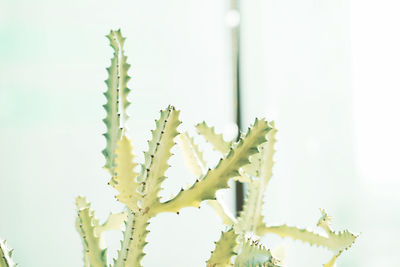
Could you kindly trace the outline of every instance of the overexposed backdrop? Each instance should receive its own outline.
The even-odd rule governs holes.
[[[141,159],[160,109],[172,104],[181,110],[182,130],[193,131],[193,125],[204,120],[228,136],[233,120],[229,29],[225,23],[229,4],[227,0],[137,0],[99,1],[0,0],[0,237],[6,238],[15,250],[15,259],[22,266],[82,266],[81,241],[74,227],[75,216],[74,196],[86,195],[100,218],[105,219],[110,210],[117,211],[122,208],[113,198],[115,191],[107,186],[108,173],[102,169],[104,140],[103,109],[106,71],[112,51],[105,36],[110,30],[120,28],[127,38],[125,51],[132,66],[130,121],[128,125],[137,156]],[[349,229],[362,234],[354,246],[340,257],[337,266],[396,266],[400,218],[398,214],[400,175],[398,167],[400,144],[400,129],[398,125],[400,83],[398,79],[400,56],[400,39],[396,33],[400,20],[397,15],[400,5],[396,1],[324,0],[242,0],[242,97],[244,126],[250,124],[256,116],[275,120],[279,131],[274,176],[266,194],[264,216],[269,224],[282,223],[313,228],[319,217],[319,208],[326,208],[333,219],[335,230]],[[152,220],[144,262],[146,266],[203,266],[223,226],[206,205],[199,209],[185,209],[180,215],[164,214]],[[272,247],[283,246],[287,253],[287,266],[321,266],[331,255],[325,250],[278,238],[266,238],[265,242]],[[162,196],[167,197],[194,180],[176,150]],[[119,245],[118,236],[109,235],[112,256]],[[227,195],[227,202],[232,204],[232,196]]]

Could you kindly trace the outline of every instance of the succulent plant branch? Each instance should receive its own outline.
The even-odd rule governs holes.
[[[190,135],[186,132],[180,134],[177,140],[178,140],[178,144],[181,149],[183,154],[184,154],[184,159],[185,163],[188,167],[192,173],[196,177],[200,178],[205,172],[207,168],[206,162],[205,162],[203,158],[203,154],[200,150],[197,144],[195,143],[193,138],[189,136]]]
[[[243,244],[241,252],[236,259],[234,265],[236,267],[256,267],[260,266],[271,267],[280,267],[276,264],[279,264],[278,260],[273,257],[269,249],[267,249],[257,241],[247,240]]]
[[[207,165],[203,158],[203,153],[198,146],[194,141],[193,137],[190,137],[188,133],[184,133],[179,135],[179,140],[178,144],[183,154],[185,163],[192,173],[197,177],[201,177],[205,172]],[[224,224],[228,226],[232,226],[236,221],[232,213],[228,208],[223,202],[218,200],[219,198],[217,194],[216,199],[212,200],[207,200],[208,205],[212,207],[216,212],[223,220]],[[201,125],[207,126],[204,121],[202,124],[196,125],[197,129]],[[234,180],[238,180],[238,178],[243,176],[233,177]],[[214,130],[212,134],[215,134]]]
[[[236,242],[232,242],[232,240],[236,240],[237,236],[238,236],[235,232],[233,228],[225,232],[222,232],[219,241],[216,242],[215,250],[212,252],[210,257],[207,261],[207,267],[226,267],[231,266],[231,258],[236,254],[235,252]]]
[[[201,123],[196,125],[197,132],[205,138],[207,142],[208,142],[212,145],[215,150],[220,152],[222,155],[226,155],[229,152],[232,142],[226,142],[224,139],[222,134],[217,134],[214,129],[216,128],[208,126],[204,121]]]
[[[256,174],[259,174],[259,178],[252,180],[249,184],[249,188],[243,209],[238,218],[238,222],[235,227],[236,231],[242,233],[243,236],[246,232],[251,232],[255,233],[258,225],[263,222],[262,210],[263,204],[263,199],[268,183],[272,176],[273,159],[274,151],[275,153],[274,146],[276,141],[275,137],[277,130],[273,128],[267,135],[268,142],[260,146],[260,152],[252,158],[252,163],[246,167],[253,169]],[[273,127],[274,123],[269,124]]]
[[[133,162],[134,155],[132,153],[132,146],[129,139],[125,136],[123,136],[122,139],[117,142],[116,157],[115,162],[116,166],[115,171],[116,175],[110,180],[109,184],[115,188],[119,193],[115,198],[122,203],[123,203],[129,207],[131,211],[136,212],[139,210],[138,202],[143,195],[138,191],[141,185],[136,180],[139,174],[135,172],[134,168],[138,165]]]
[[[244,166],[238,171],[242,174],[238,177],[238,181],[247,182],[249,188],[243,209],[238,218],[231,216],[229,211],[226,211],[223,204],[215,200],[208,202],[222,219],[225,225],[233,227],[238,237],[230,240],[232,246],[237,243],[239,243],[236,249],[239,252],[248,249],[251,244],[246,242],[246,234],[250,232],[260,237],[272,233],[284,237],[289,237],[295,240],[300,240],[311,245],[324,247],[335,253],[332,258],[324,267],[332,267],[341,253],[351,247],[357,236],[346,230],[342,232],[336,232],[331,229],[330,224],[331,219],[322,209],[322,216],[317,225],[326,232],[326,236],[314,233],[307,230],[285,225],[275,226],[268,226],[263,222],[264,220],[262,213],[263,199],[267,186],[272,176],[272,171],[274,163],[273,158],[275,151],[274,147],[276,140],[275,136],[277,131],[272,121],[269,126],[273,129],[267,133],[267,142],[259,146],[259,152],[250,157],[250,163]],[[198,133],[202,135],[207,141],[213,145],[214,149],[224,155],[227,153],[225,147],[229,143],[222,139],[222,135],[215,133],[214,128],[209,126],[204,122],[196,126]],[[190,157],[190,146],[181,145],[184,157]],[[239,264],[237,258],[235,265]],[[219,250],[217,242],[216,250]],[[195,165],[192,161],[191,165]]]
[[[325,247],[336,253],[342,250],[350,247],[354,242],[357,236],[351,233],[347,230],[340,232],[336,232],[330,229],[331,228],[325,229],[321,224],[317,224],[326,232],[326,236],[321,235],[307,230],[285,225],[275,226],[258,225],[257,233],[261,236],[272,233],[282,237],[289,237],[295,240],[299,240],[310,244],[318,246]],[[322,210],[323,214],[320,220],[322,220],[326,213]]]
[[[107,90],[104,94],[107,100],[106,104],[103,106],[106,111],[106,117],[103,121],[107,128],[107,132],[103,134],[105,137],[107,142],[106,147],[102,152],[106,159],[105,168],[109,171],[112,176],[114,175],[115,153],[117,141],[120,139],[122,131],[120,127],[121,123],[120,118],[120,81],[120,55],[121,51],[119,41],[116,36],[115,31],[111,31],[106,37],[110,40],[110,45],[114,51],[110,67],[107,68],[108,78],[105,82],[107,86]]]
[[[147,243],[146,238],[149,231],[147,228],[149,224],[150,215],[143,212],[137,214],[133,214],[133,223],[131,229],[126,229],[126,231],[132,231],[131,236],[132,240],[129,242],[127,247],[122,247],[121,250],[125,253],[125,258],[123,258],[124,263],[125,264],[121,266],[138,266],[136,267],[142,266],[141,261],[145,254],[143,250]]]
[[[152,207],[160,204],[160,198],[158,194],[161,190],[161,184],[166,178],[165,173],[169,167],[168,161],[172,155],[170,151],[175,144],[174,139],[179,133],[177,129],[181,122],[179,119],[179,115],[180,111],[177,111],[173,106],[169,106],[166,110],[161,111],[161,118],[156,122],[157,128],[153,133],[153,139],[149,143],[149,151],[145,153],[145,157],[148,163],[143,171],[141,180],[143,181],[143,190],[142,209],[146,210],[146,214],[150,210],[151,215],[155,215],[152,210]]]
[[[84,250],[84,257],[85,267],[107,267],[106,249],[100,249],[100,238],[95,233],[96,220],[94,216],[94,212],[90,208],[90,204],[86,202],[86,198],[81,197],[76,198],[76,203],[78,215],[76,221],[76,228],[81,237]]]
[[[213,169],[209,169],[202,179],[198,180],[187,190],[182,190],[172,199],[155,207],[156,211],[161,212],[179,212],[179,210],[185,207],[199,207],[202,201],[210,199],[216,199],[216,194],[217,190],[227,188],[229,179],[239,175],[239,169],[243,166],[249,163],[249,156],[258,152],[257,147],[266,141],[265,136],[267,132],[271,129],[266,121],[256,119],[254,125],[250,128],[245,136],[232,146],[226,157],[220,160],[217,166]]]
[[[125,228],[123,232],[123,238],[121,241],[121,249],[118,250],[118,254],[117,259],[114,259],[113,264],[114,267],[121,267],[128,266],[130,265],[125,265],[127,260],[128,256],[130,250],[129,249],[133,247],[133,239],[134,225],[133,227],[135,217],[133,212],[129,210],[127,218],[125,222]]]
[[[335,254],[331,260],[324,266],[333,266],[337,259],[340,254],[352,246],[358,236],[352,233],[347,230],[340,232],[336,232],[331,229],[331,218],[327,214],[325,210],[321,210],[322,215],[317,224],[318,227],[322,228],[325,232],[326,236],[321,235],[307,230],[289,226],[285,225],[275,226],[267,226],[263,224],[260,224],[257,230],[258,235],[263,235],[272,233],[278,235],[282,237],[289,237],[295,240],[299,240],[303,242],[318,246],[325,247],[334,252]]]
[[[132,212],[131,221],[127,223],[121,249],[117,261],[118,265],[123,262],[127,265],[119,265],[121,266],[141,266],[141,260],[144,255],[143,249],[147,243],[145,239],[148,233],[147,227],[151,218],[157,214],[152,212],[153,204],[160,203],[158,194],[161,189],[161,182],[165,179],[164,172],[169,168],[168,160],[172,155],[170,151],[175,144],[173,140],[178,133],[177,128],[181,122],[178,120],[179,112],[174,107],[170,106],[165,110],[161,112],[161,117],[156,123],[156,129],[152,131],[153,138],[149,142],[149,150],[145,154],[145,161],[144,168],[140,176],[141,186],[139,190],[139,183],[134,179],[138,178],[136,174],[130,177],[125,175],[127,183],[135,184],[134,188],[129,189],[127,186],[114,187],[121,193],[125,193],[124,199],[131,197],[129,201],[123,202],[129,207]],[[125,142],[120,143],[119,149],[129,151],[131,148],[129,140],[124,136]],[[120,174],[117,167],[116,178],[113,179],[118,182]],[[133,172],[133,165],[125,171],[126,173]],[[132,156],[127,160],[132,163]],[[117,161],[120,155],[117,151]]]
[[[121,31],[117,30],[118,31],[111,31],[116,39],[117,40],[119,55],[118,69],[119,75],[118,79],[119,81],[118,87],[119,93],[120,107],[119,107],[122,113],[122,122],[123,127],[126,127],[125,123],[129,118],[127,111],[128,106],[131,104],[128,99],[128,96],[131,90],[129,89],[127,85],[131,78],[128,73],[130,66],[127,62],[127,57],[124,53],[124,48],[123,48],[126,38],[122,36]]]
[[[10,250],[7,246],[6,241],[0,239],[0,267],[12,267],[16,266],[12,259],[12,250]]]

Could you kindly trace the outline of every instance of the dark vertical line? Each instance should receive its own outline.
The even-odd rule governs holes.
[[[238,132],[237,139],[241,138],[240,137],[240,133],[242,129],[241,112],[241,78],[240,74],[241,70],[240,65],[241,61],[240,60],[241,53],[240,48],[240,20],[239,24],[233,27],[231,32],[232,44],[232,74],[234,102],[234,114],[235,122],[238,128]],[[242,183],[236,181],[235,190],[235,207],[237,217],[243,208],[244,194],[244,188]],[[239,14],[241,21],[240,5],[239,0],[231,0],[230,12],[235,11]]]

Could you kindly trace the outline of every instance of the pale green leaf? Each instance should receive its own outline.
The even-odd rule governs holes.
[[[237,224],[235,225],[235,229],[237,233],[241,233],[243,235],[247,233],[247,232],[251,232],[255,233],[258,224],[262,217],[263,195],[263,189],[260,184],[260,180],[254,180],[249,183],[249,186],[243,209],[240,213]]]
[[[186,164],[194,175],[199,178],[203,173],[203,169],[207,168],[202,156],[202,153],[198,147],[194,142],[193,138],[190,137],[187,132],[179,135],[178,144],[181,149]],[[217,196],[217,200],[207,200],[207,204],[212,207],[221,218],[225,225],[232,226],[236,221],[233,215],[223,203],[223,202],[219,201]],[[242,177],[241,175],[237,177]]]
[[[125,221],[125,228],[123,232],[123,239],[121,242],[121,247],[118,251],[118,255],[117,259],[114,259],[114,263],[113,267],[124,267],[129,266],[129,265],[125,265],[130,249],[132,250],[134,246],[133,235],[134,230],[133,226],[134,222],[134,214],[131,210],[127,212],[127,217]]]
[[[0,239],[0,267],[13,267],[17,266],[13,260],[12,259],[12,251],[7,245],[5,240]]]
[[[115,262],[115,266],[131,266],[140,267],[142,258],[145,254],[143,250],[146,244],[146,237],[149,231],[147,229],[149,219],[156,214],[150,212],[154,204],[159,202],[159,198],[158,193],[161,189],[161,184],[165,177],[165,171],[169,168],[168,159],[172,156],[171,149],[175,144],[174,139],[178,134],[177,128],[180,124],[179,117],[179,111],[170,105],[166,110],[162,111],[160,119],[156,121],[156,129],[152,131],[152,138],[149,142],[149,149],[145,154],[145,162],[139,179],[144,187],[140,190],[141,194],[140,208],[127,220],[124,236],[117,260]]]
[[[128,99],[128,96],[131,90],[129,89],[127,84],[131,78],[128,73],[130,66],[131,65],[127,63],[127,57],[124,53],[124,49],[123,48],[126,38],[122,36],[121,31],[117,30],[118,31],[114,31],[114,35],[116,38],[118,42],[119,48],[119,84],[119,89],[121,104],[121,109],[123,116],[123,121],[125,122],[127,121],[129,117],[126,110],[127,110],[128,106],[131,104]]]
[[[176,212],[185,207],[199,207],[202,200],[216,199],[216,192],[220,189],[227,188],[229,179],[239,175],[238,169],[248,163],[249,156],[258,152],[257,147],[265,141],[265,136],[270,129],[271,129],[265,120],[256,120],[253,127],[249,129],[245,137],[238,142],[225,158],[220,160],[217,166],[213,169],[208,171],[203,178],[197,181],[187,190],[182,190],[172,199],[155,207],[155,212]]]
[[[142,206],[143,209],[149,209],[155,202],[159,202],[159,198],[158,194],[161,189],[161,185],[165,178],[165,173],[169,167],[168,161],[172,154],[170,150],[175,145],[174,138],[179,134],[177,129],[181,122],[178,117],[180,112],[170,105],[166,110],[162,111],[161,118],[156,123],[156,130],[153,131],[153,138],[149,143],[149,151],[145,153],[146,163],[146,168],[143,172],[143,178],[139,179],[145,184],[143,191],[144,196]]]
[[[303,229],[296,227],[284,225],[280,225],[278,226],[270,226],[260,227],[258,230],[258,234],[261,236],[272,233],[282,237],[289,237],[295,240],[299,240],[313,245],[325,247],[335,252],[339,251],[344,248],[352,245],[355,240],[357,236],[356,236],[348,231],[340,232],[332,232],[327,237],[310,231],[306,229]]]
[[[277,131],[273,122],[270,123],[272,129],[267,135],[267,142],[262,145],[260,149],[261,161],[260,159],[261,164],[260,169],[260,183],[262,184],[263,190],[263,195],[265,192],[266,186],[267,186],[271,178],[273,173],[272,174],[274,164],[274,160],[273,160],[275,152],[276,135]]]
[[[278,267],[278,263],[276,259],[274,259],[270,251],[265,248],[265,247],[254,241],[249,240],[244,242],[242,249],[240,253],[236,258],[234,266],[237,267],[257,267],[261,266],[270,267]]]
[[[189,169],[196,177],[200,177],[203,173],[203,169],[205,169],[205,165],[204,161],[202,157],[202,154],[193,140],[188,134],[189,133],[183,133],[178,136],[178,144],[182,152],[183,157],[185,162],[185,164]]]
[[[226,267],[231,266],[231,259],[233,255],[236,255],[234,251],[236,246],[237,246],[237,242],[236,240],[238,235],[237,235],[233,229],[230,230],[226,232],[222,232],[220,239],[216,243],[215,249],[212,252],[211,256],[207,262],[207,267]]]
[[[275,226],[268,226],[264,225],[259,227],[257,233],[258,235],[262,236],[266,234],[272,233],[282,237],[289,237],[295,240],[299,240],[308,244],[327,248],[335,253],[335,261],[342,251],[350,248],[355,241],[358,236],[353,234],[347,230],[340,232],[336,232],[330,229],[330,223],[331,219],[324,210],[322,210],[322,216],[318,222],[318,226],[325,230],[326,236],[321,235],[307,230],[285,225]]]
[[[86,202],[85,198],[81,197],[77,197],[76,202],[77,209],[78,215],[76,221],[76,228],[81,237],[84,250],[84,262],[90,264],[84,267],[107,267],[106,250],[102,250],[100,247],[100,242],[99,238],[95,233],[95,228],[96,220],[94,216],[94,212],[90,208],[90,204]]]
[[[107,100],[106,104],[103,106],[106,111],[106,118],[102,121],[106,124],[107,131],[104,135],[106,139],[106,147],[102,152],[105,157],[106,162],[104,167],[114,176],[114,163],[116,155],[115,156],[116,142],[120,139],[121,133],[120,125],[119,104],[119,71],[118,67],[119,63],[119,56],[120,50],[114,30],[110,32],[106,37],[109,39],[111,47],[113,48],[114,52],[113,58],[111,60],[111,66],[107,68],[108,78],[105,82],[107,86],[107,90],[104,94]]]
[[[215,128],[209,126],[204,122],[201,123],[196,125],[197,132],[205,138],[207,142],[208,142],[212,145],[215,150],[220,152],[224,156],[228,153],[229,153],[231,145],[231,142],[226,142],[223,138],[222,134],[218,134],[215,132]]]
[[[276,141],[275,137],[276,129],[272,128],[267,135],[267,142],[259,146],[260,152],[256,154],[252,158],[254,161],[257,157],[257,161],[249,164],[255,166],[255,170],[259,177],[250,181],[243,209],[238,218],[238,222],[235,226],[235,230],[239,233],[244,234],[247,232],[251,232],[256,233],[258,225],[263,224],[263,217],[262,213],[264,200],[263,200],[267,186],[272,176],[273,158],[275,150],[274,147]],[[273,127],[274,123],[270,123],[271,127]]]
[[[149,231],[147,228],[149,224],[150,214],[142,211],[135,216],[132,212],[126,223],[126,228],[124,232],[124,237],[121,246],[121,248],[118,253],[118,257],[115,262],[114,267],[142,267],[141,261],[145,254],[143,250],[147,243],[146,238]]]
[[[138,175],[133,169],[138,165],[133,162],[134,155],[132,153],[132,148],[131,144],[129,140],[126,136],[123,136],[122,139],[117,142],[115,165],[116,165],[115,172],[116,176],[111,179],[110,184],[120,193],[116,197],[120,202],[125,204],[134,212],[139,211],[138,202],[142,195],[138,192],[140,185],[136,180]]]

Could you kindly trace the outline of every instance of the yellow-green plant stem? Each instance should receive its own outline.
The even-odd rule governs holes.
[[[12,259],[12,250],[9,249],[5,241],[1,239],[0,240],[0,267],[15,267],[16,265]]]

